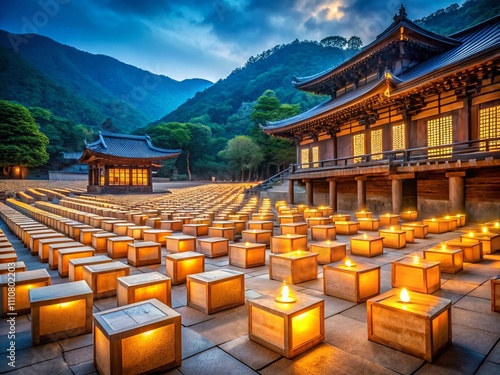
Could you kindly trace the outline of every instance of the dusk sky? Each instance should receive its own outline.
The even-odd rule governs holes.
[[[294,40],[320,40],[328,36],[339,35],[348,38],[353,35],[360,36],[364,44],[368,44],[391,23],[401,4],[400,0],[374,0],[370,1],[342,0],[133,0],[0,0],[0,28],[15,33],[35,33],[47,36],[57,41],[91,53],[109,55],[121,61],[158,74],[163,74],[177,80],[189,78],[204,78],[214,82],[227,76],[232,70],[243,65],[249,58],[277,45],[289,43]],[[461,5],[464,1],[442,0],[408,0],[403,2],[410,20],[418,19],[454,3]]]

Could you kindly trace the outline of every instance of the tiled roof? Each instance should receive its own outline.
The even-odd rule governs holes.
[[[149,136],[129,135],[119,134],[104,132],[99,132],[99,139],[95,142],[86,144],[86,148],[93,153],[97,153],[117,157],[139,159],[147,159],[156,160],[169,158],[177,156],[182,150],[171,150],[154,147],[152,144]]]

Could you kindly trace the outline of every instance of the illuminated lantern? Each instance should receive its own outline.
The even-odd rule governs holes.
[[[433,234],[437,234],[444,233],[450,231],[450,220],[442,219],[437,219],[433,218],[431,219],[426,219],[422,220],[422,224],[428,225],[428,232]]]
[[[74,242],[71,238],[64,236],[60,236],[62,237],[57,237],[41,239],[38,240],[38,248],[36,252],[38,254],[38,258],[40,262],[44,263],[48,262],[49,258],[49,246],[50,244],[61,243],[74,243]]]
[[[451,301],[446,299],[427,294],[413,293],[401,296],[399,290],[395,289],[367,300],[368,339],[418,357],[427,361],[432,362],[451,340],[452,335],[451,316]]]
[[[359,229],[361,230],[372,231],[376,231],[379,229],[380,221],[379,219],[371,218],[360,218],[358,219],[357,219],[359,223]]]
[[[54,285],[33,289],[29,292],[31,311],[32,341],[33,345],[38,345],[42,343],[93,332],[92,331],[93,292],[85,281],[78,281],[67,283]]]
[[[242,236],[242,241],[246,242],[266,244],[268,247],[270,244],[270,240],[274,230],[258,229],[253,229],[251,230],[243,230],[241,234]],[[299,234],[303,234],[307,235],[307,226],[305,226],[305,233],[296,233]],[[291,232],[286,232],[288,233],[294,233],[294,230],[289,231]],[[286,224],[289,225],[296,225],[294,224]],[[285,233],[282,232],[282,234],[287,234]]]
[[[418,212],[413,210],[410,210],[402,212],[401,211],[400,216],[401,220],[408,221],[410,221],[417,220],[418,214]]]
[[[355,212],[355,217],[356,219],[363,218],[371,218],[372,216],[372,212],[368,212],[364,210],[357,212]]]
[[[244,273],[226,269],[222,269],[198,274],[187,275],[186,281],[187,293],[187,305],[202,312],[209,315],[219,311],[245,304],[245,300]]]
[[[428,232],[428,224],[412,223],[401,224],[400,229],[403,230],[407,231],[409,230],[413,230],[413,234],[414,238],[423,239],[427,236]],[[407,238],[407,242],[410,242],[408,238],[408,235]]]
[[[260,266],[264,266],[265,264],[266,245],[259,243],[246,242],[244,243],[234,243],[229,245],[229,263],[230,265],[242,268],[248,268]]]
[[[147,229],[149,230],[144,230],[144,241],[148,241],[157,242],[163,245],[164,246],[166,246],[166,242],[165,237],[167,236],[171,236],[173,232],[171,230],[155,229]]]
[[[196,251],[196,237],[192,236],[182,235],[174,235],[172,236],[165,236],[166,242],[166,250],[172,253],[175,253],[189,251]]]
[[[137,267],[154,264],[161,264],[161,244],[156,242],[146,241],[139,241],[141,242],[129,243],[128,245],[127,262],[132,265]]]
[[[380,226],[384,227],[389,226],[393,226],[398,224],[400,217],[400,215],[390,214],[384,214],[386,215],[381,215],[379,218],[380,222]]]
[[[349,260],[328,264],[323,267],[323,277],[324,294],[336,297],[358,303],[362,302],[380,293],[380,266],[367,263],[354,263]]]
[[[318,260],[318,254],[305,251],[299,250],[282,254],[271,254],[269,257],[269,277],[274,280],[285,281],[289,284],[297,284],[306,281],[316,279],[318,272],[317,268]]]
[[[336,229],[336,233],[340,235],[352,235],[357,233],[359,229],[359,225],[361,225],[357,222],[351,221],[336,221],[335,224]]]
[[[171,279],[168,277],[158,272],[148,272],[139,274],[121,277],[117,278],[117,300],[118,306],[121,306],[147,300],[153,298],[157,299],[170,307],[172,306],[171,299]]]
[[[59,250],[63,249],[83,247],[84,246],[80,243],[75,241],[73,242],[57,243],[49,244],[49,256],[48,260],[49,268],[52,269],[57,269],[58,267],[59,255]]]
[[[58,272],[60,277],[68,277],[69,273],[69,261],[72,259],[91,257],[93,256],[95,251],[92,247],[88,246],[83,246],[79,247],[60,249],[58,252]]]
[[[117,374],[130,375],[149,372],[162,372],[181,365],[182,361],[181,322],[181,315],[156,299],[151,299],[94,314],[94,364],[99,373],[109,375]]]
[[[188,251],[184,252],[171,254],[165,256],[166,270],[166,275],[171,278],[173,285],[178,285],[186,282],[186,276],[191,274],[204,273],[204,255],[196,252]]]
[[[440,263],[424,259],[420,259],[419,262],[414,262],[412,258],[404,258],[400,260],[392,263],[392,287],[404,287],[410,290],[422,293],[430,294],[439,289],[441,285],[440,270]]]
[[[440,246],[436,246],[423,250],[423,254],[425,259],[431,261],[440,262],[440,272],[454,274],[460,272],[463,268],[463,250],[455,246],[448,246],[444,244]]]
[[[390,230],[379,230],[379,236],[383,237],[383,246],[385,247],[398,249],[406,247],[406,232],[403,230],[396,230],[392,226]]]
[[[361,256],[368,257],[372,257],[383,254],[383,237],[371,236],[364,234],[362,236],[358,236],[350,238],[350,244],[351,254]]]
[[[92,242],[92,246],[96,251],[97,252],[107,252],[107,239],[111,237],[117,237],[117,235],[113,233],[106,232],[103,232],[99,233],[93,233],[91,234]]]
[[[322,242],[315,243],[311,243],[309,250],[312,253],[318,253],[318,264],[327,264],[338,261],[345,258],[346,254],[346,244],[344,243],[332,241],[327,240]]]
[[[250,230],[256,229],[257,230],[274,230],[274,222],[271,220],[267,220],[261,219],[259,220],[252,220],[247,222],[247,229]]]
[[[202,238],[198,239],[198,252],[199,252],[209,258],[213,258],[227,255],[229,248],[229,239],[222,237],[208,237],[206,238]]]
[[[208,234],[208,230],[209,226],[208,224],[184,224],[182,228],[182,232],[184,235],[188,235],[196,237],[209,235]]]
[[[111,237],[107,238],[107,253],[109,257],[113,259],[118,258],[126,258],[128,254],[128,245],[134,243],[134,238],[127,236],[117,236],[115,237]]]
[[[119,277],[128,276],[130,272],[130,266],[126,265],[121,262],[113,262],[109,263],[102,263],[83,266],[83,278],[94,292],[94,299],[97,299],[115,296],[117,287],[117,278]]]
[[[447,245],[452,246],[463,249],[463,262],[475,263],[483,260],[483,249],[484,245],[482,241],[478,238],[476,236],[472,237],[468,235],[462,235],[458,241],[458,239],[447,241]]]
[[[231,241],[234,241],[235,237],[235,227],[233,226],[229,226],[225,227],[209,227],[208,232],[208,236],[211,237],[222,237],[227,239]],[[227,223],[229,223],[233,225],[232,221]]]
[[[316,225],[311,227],[311,240],[314,241],[324,241],[328,240],[332,241],[336,240],[336,228],[334,225],[330,224],[328,225]]]
[[[99,255],[83,258],[76,258],[70,259],[68,265],[68,269],[69,281],[76,281],[83,280],[83,266],[95,264],[108,263],[112,262],[112,259],[104,255]]]
[[[101,229],[97,228],[89,227],[91,228],[85,228],[80,230],[79,242],[86,246],[90,246],[92,243],[92,234],[95,233],[104,233]]]
[[[286,235],[282,235],[272,236],[270,243],[271,252],[275,254],[281,254],[290,252],[295,250],[307,248],[307,235],[289,234]]]
[[[248,301],[249,311],[249,339],[290,359],[311,348],[324,340],[324,300],[301,293],[294,293],[295,302],[278,302],[275,296],[267,295]]]

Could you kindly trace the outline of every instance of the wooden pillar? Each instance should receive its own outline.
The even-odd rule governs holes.
[[[306,189],[306,205],[310,207],[314,206],[313,205],[313,181],[309,179],[307,179],[306,181],[305,179]]]
[[[355,178],[357,182],[357,196],[358,204],[357,211],[366,210],[366,183],[367,177],[362,176],[364,177],[357,177]]]
[[[336,181],[333,179],[329,179],[329,204],[332,209],[333,212],[337,212],[337,188]]]
[[[402,180],[400,179],[392,179],[392,213],[395,214],[399,214],[402,210],[403,191],[402,186]]]
[[[449,212],[453,214],[465,212],[465,183],[464,179],[465,175],[465,172],[450,172],[445,174],[449,181]]]
[[[294,205],[294,180],[290,179],[288,181],[288,202],[290,205]]]

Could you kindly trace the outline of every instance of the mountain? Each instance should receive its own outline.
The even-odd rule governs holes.
[[[198,91],[203,90],[213,84],[209,81],[201,79],[190,79],[179,82],[163,75],[157,75],[121,62],[108,56],[91,54],[57,42],[47,37],[32,34],[14,35],[0,29],[0,58],[2,62],[0,77],[0,98],[17,101],[26,106],[39,106],[53,111],[56,115],[61,116],[96,127],[109,117],[120,130],[131,131],[152,121],[175,109]],[[27,89],[36,95],[19,95],[19,91],[26,93]],[[63,93],[64,100],[57,98],[56,92]],[[9,89],[5,87],[4,82],[9,82]],[[45,87],[51,88],[46,92]]]

